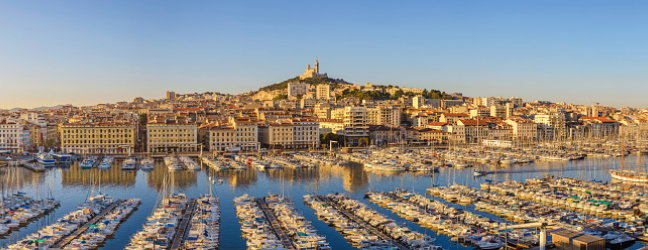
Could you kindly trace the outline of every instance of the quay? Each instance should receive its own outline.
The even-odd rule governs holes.
[[[274,215],[274,214],[269,208],[267,204],[264,199],[256,199],[257,204],[258,203],[264,214],[270,223],[271,226],[274,232],[279,238],[286,249],[296,249],[295,247],[290,240],[288,236],[281,227],[280,224]]]
[[[16,164],[34,172],[41,172],[45,171],[45,168],[43,166],[36,164],[38,163],[33,163],[25,161],[21,161]]]
[[[75,230],[74,232],[67,236],[62,238],[51,247],[53,248],[62,248],[88,229],[90,225],[94,224],[102,218],[109,212],[113,210],[116,207],[124,201],[120,199],[114,202],[110,205],[104,209],[98,214],[96,215],[90,220],[80,227]]]
[[[384,240],[392,244],[401,250],[405,250],[409,249],[396,240],[386,235],[379,230],[363,220],[350,213],[345,209],[341,207],[336,203],[329,198],[322,195],[318,195],[317,198],[331,206],[348,218],[366,228],[368,228],[379,237]]]
[[[193,216],[196,204],[196,199],[191,199],[188,204],[187,208],[185,210],[182,218],[180,222],[179,227],[172,241],[170,250],[178,250],[182,248],[182,244],[184,240],[188,226]]]

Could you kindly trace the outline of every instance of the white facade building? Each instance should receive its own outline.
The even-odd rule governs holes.
[[[8,150],[13,153],[17,153],[22,152],[25,146],[25,142],[23,125],[18,122],[14,120],[5,119],[5,120],[0,121],[0,151],[4,151]]]
[[[308,92],[308,84],[304,83],[296,82],[289,82],[287,87],[288,91],[288,97],[295,97],[300,94],[302,95],[306,95]]]
[[[329,100],[330,98],[330,96],[331,88],[329,84],[320,84],[316,86],[316,99],[319,100]]]

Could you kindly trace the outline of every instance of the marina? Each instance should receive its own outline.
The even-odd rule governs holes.
[[[331,249],[329,245],[326,241],[326,238],[318,234],[316,229],[312,225],[294,206],[293,202],[282,196],[267,196],[265,200],[260,200],[262,207],[267,206],[272,210],[272,216],[277,220],[277,224],[281,225],[283,232],[287,234],[294,248],[299,249],[317,249],[326,250]]]
[[[54,248],[94,249],[100,247],[106,239],[108,237],[112,236],[121,223],[126,220],[131,213],[140,205],[140,199],[128,199],[130,200],[119,201],[119,203],[115,203],[113,208],[103,215],[99,215],[85,225],[77,230],[80,234],[75,233],[58,243]]]
[[[193,215],[196,205],[196,199],[191,199],[188,204],[182,215],[177,231],[174,236],[172,240],[170,245],[170,249],[177,250],[175,249],[180,249],[183,243],[187,229],[189,225],[192,220]]]
[[[167,248],[173,244],[173,239],[180,241],[182,240],[182,236],[175,238],[179,229],[180,224],[183,219],[184,212],[187,208],[188,199],[184,194],[177,194],[175,195],[164,197],[158,208],[147,218],[147,222],[143,225],[143,229],[139,231],[130,239],[130,243],[124,249],[138,249],[147,248],[151,249],[156,248]]]
[[[187,234],[183,242],[183,249],[218,249],[220,242],[219,235],[220,237],[220,219],[221,221],[220,205],[217,197],[210,196],[207,196],[197,199],[195,211],[189,225]]]
[[[244,196],[237,197],[233,200],[236,208],[236,216],[240,219],[242,236],[247,239],[246,245],[248,249],[281,248],[286,249],[294,249],[289,239],[275,221],[270,221],[268,214],[267,207],[262,207],[260,202],[244,193]],[[275,225],[270,224],[275,222]]]
[[[322,197],[314,195],[304,195],[304,202],[314,209],[319,219],[336,228],[336,229],[353,247],[362,249],[374,247],[392,249],[399,249],[398,246],[394,246],[392,240],[387,236],[381,233],[377,230],[370,230],[366,223],[359,220],[353,220],[356,218],[344,210],[339,209],[330,204]],[[401,249],[407,249],[405,247],[400,245]]]
[[[40,230],[36,233],[31,234],[12,245],[8,245],[8,249],[17,249],[38,247],[41,248],[47,248],[56,246],[57,244],[76,232],[79,233],[79,229],[95,218],[100,217],[115,206],[117,204],[112,197],[102,195],[98,195],[89,198],[86,202],[79,206],[79,209],[68,214],[60,219],[56,222]]]
[[[261,210],[269,222],[270,226],[271,226],[274,233],[280,240],[284,247],[288,249],[295,249],[294,245],[286,233],[280,225],[276,217],[273,213],[269,208],[266,202],[265,197],[262,199],[256,199],[256,201],[261,209]],[[274,197],[270,196],[270,200]]]
[[[132,249],[145,246],[172,247],[199,246],[208,249],[238,249],[253,246],[275,246],[287,249],[316,245],[323,249],[343,249],[370,245],[398,249],[415,249],[383,230],[370,224],[360,216],[376,216],[391,221],[429,243],[428,248],[461,249],[481,248],[486,249],[507,244],[511,247],[536,246],[540,243],[534,229],[516,229],[503,238],[502,227],[542,221],[540,216],[561,215],[548,222],[548,231],[562,229],[577,230],[602,236],[608,233],[610,248],[621,241],[623,248],[641,248],[645,230],[639,223],[644,214],[630,215],[630,207],[642,212],[646,207],[643,187],[624,188],[620,185],[609,185],[612,179],[602,165],[617,169],[621,164],[618,157],[587,157],[581,160],[564,162],[540,161],[495,168],[485,177],[473,175],[475,166],[460,168],[440,166],[437,171],[389,171],[367,168],[357,163],[326,156],[301,153],[293,156],[223,158],[214,162],[250,164],[249,168],[215,168],[200,160],[201,169],[186,170],[180,157],[174,157],[169,163],[180,165],[182,169],[170,171],[163,158],[153,158],[152,170],[122,170],[121,165],[126,159],[115,159],[110,169],[102,170],[97,167],[85,169],[80,166],[83,161],[72,161],[70,166],[49,168],[40,173],[14,168],[23,177],[41,179],[40,191],[29,181],[20,182],[20,190],[30,196],[51,189],[53,193],[60,193],[61,204],[55,214],[73,212],[87,195],[76,187],[101,187],[101,192],[108,194],[116,201],[139,198],[143,201],[126,219],[110,220],[110,211],[97,220],[116,224],[111,237],[97,236],[91,229],[81,230],[94,216],[81,220],[66,234],[51,237],[74,246],[95,245],[103,249],[125,248]],[[33,222],[9,231],[2,241],[5,247],[40,241],[48,245],[56,242],[36,236],[49,224],[43,220],[49,216],[33,218]],[[235,206],[258,212],[246,214],[255,218],[248,223],[260,223],[262,231],[254,231],[255,237],[248,239],[241,237],[242,230],[248,230],[235,219]],[[174,226],[157,234],[144,233],[162,223]],[[605,213],[596,212],[593,200],[600,206],[608,206]],[[302,218],[298,224],[283,222],[287,218]],[[632,156],[626,156],[625,165],[638,161]],[[218,196],[204,197],[211,187]],[[574,207],[559,204],[559,200],[569,201]],[[264,163],[282,167],[256,167]],[[248,199],[239,199],[244,193],[249,193]],[[188,208],[195,198],[195,209]],[[424,198],[425,192],[436,196]],[[362,231],[370,225],[375,230]],[[416,158],[416,153],[403,156]],[[204,231],[217,225],[216,230]],[[351,211],[365,211],[357,215]],[[381,199],[370,198],[381,194]],[[336,196],[323,194],[337,192]],[[291,200],[305,201],[295,204]],[[285,195],[268,195],[267,192]],[[534,218],[524,215],[537,214]],[[362,202],[367,194],[371,197]]]
[[[376,243],[379,245],[385,244],[396,248],[401,250],[410,249],[394,238],[383,233],[379,229],[375,228],[375,225],[371,224],[366,220],[358,218],[354,213],[341,206],[337,201],[344,201],[349,198],[343,197],[334,197],[338,200],[331,199],[333,198],[322,196],[317,197],[323,201],[330,206],[334,207],[338,211],[346,217],[352,221],[361,225],[367,228],[371,231],[376,235],[380,237],[385,243]],[[378,223],[382,224],[384,221],[378,219]],[[370,245],[377,244],[372,242]],[[363,245],[359,245],[363,247]],[[385,218],[379,218],[384,219]]]

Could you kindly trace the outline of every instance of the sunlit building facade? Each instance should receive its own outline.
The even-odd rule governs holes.
[[[60,125],[61,137],[61,147],[63,152],[81,154],[120,154],[132,152],[135,146],[136,138],[136,129],[134,124],[128,123],[90,123],[80,122],[78,123],[64,123]]]

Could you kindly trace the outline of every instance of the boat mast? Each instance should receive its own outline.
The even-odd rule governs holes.
[[[621,150],[620,151],[621,155],[621,170],[623,173],[624,169],[624,159],[625,147],[624,142],[625,144],[625,138],[622,133],[621,138],[622,136]]]
[[[639,138],[639,128],[637,131],[636,141],[638,146],[637,158],[638,156],[638,163],[635,168],[635,172],[638,174],[642,171],[641,166],[641,159],[642,161],[641,152],[641,144]]]

